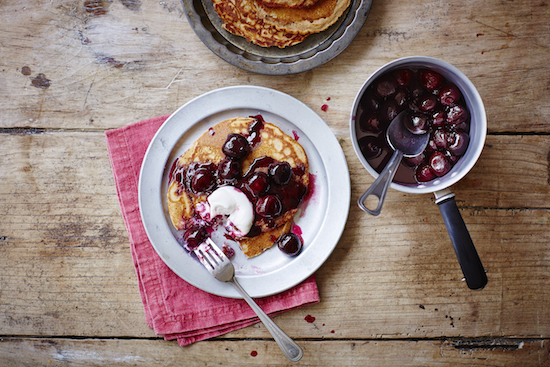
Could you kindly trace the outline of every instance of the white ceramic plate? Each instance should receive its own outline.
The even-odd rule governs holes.
[[[140,174],[139,191],[139,201],[142,220],[149,239],[162,260],[179,276],[189,283],[212,294],[234,298],[242,298],[231,285],[218,281],[180,246],[176,239],[177,233],[170,221],[165,201],[168,183],[169,171],[174,161],[208,128],[226,119],[240,116],[244,117],[261,114],[266,121],[273,123],[291,136],[296,136],[308,155],[310,173],[315,181],[313,194],[305,210],[296,216],[295,221],[302,231],[304,245],[302,253],[295,257],[288,257],[275,246],[255,258],[247,259],[237,246],[233,261],[239,281],[252,297],[262,297],[278,293],[297,285],[316,271],[330,255],[339,240],[347,220],[350,204],[350,180],[346,159],[336,138],[323,120],[305,104],[286,94],[267,88],[251,86],[239,86],[219,89],[205,94],[187,103],[171,115],[160,128],[152,140],[145,155]],[[220,245],[221,240],[213,239]]]

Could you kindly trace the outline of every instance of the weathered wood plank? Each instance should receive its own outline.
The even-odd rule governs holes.
[[[378,367],[411,366],[508,366],[513,367],[521,365],[526,367],[547,366],[549,362],[550,341],[546,340],[448,340],[408,341],[369,340],[347,341],[332,340],[320,341],[298,341],[304,350],[304,357],[297,363],[287,362],[274,341],[223,341],[217,340],[198,343],[181,349],[176,343],[159,340],[140,340],[86,339],[80,340],[68,339],[4,338],[0,343],[0,361],[5,367],[33,366],[90,366],[94,365],[125,366],[148,366],[152,365],[175,366],[292,366],[374,366]]]

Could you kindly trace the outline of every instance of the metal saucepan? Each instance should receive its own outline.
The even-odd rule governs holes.
[[[443,176],[422,184],[415,183],[407,184],[392,182],[390,187],[399,191],[418,194],[427,193],[435,193],[435,202],[439,207],[468,287],[472,289],[481,289],[487,284],[487,277],[480,259],[455,201],[455,196],[449,188],[464,177],[476,163],[482,151],[485,142],[487,130],[487,122],[484,106],[478,91],[468,78],[459,70],[450,64],[438,59],[421,56],[413,56],[395,60],[381,67],[367,79],[357,94],[352,110],[350,121],[351,138],[356,154],[363,165],[372,176],[377,178],[379,174],[367,161],[363,155],[357,141],[363,134],[358,126],[358,120],[362,110],[360,102],[363,95],[371,83],[380,76],[390,71],[405,68],[416,70],[426,68],[436,71],[459,88],[470,114],[469,144],[467,150],[449,172]]]

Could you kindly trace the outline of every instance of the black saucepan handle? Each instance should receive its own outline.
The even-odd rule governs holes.
[[[465,278],[467,284],[470,289],[482,289],[488,282],[487,276],[467,228],[456,204],[454,194],[449,191],[447,194],[438,198],[436,193],[436,202],[439,207],[457,257]]]

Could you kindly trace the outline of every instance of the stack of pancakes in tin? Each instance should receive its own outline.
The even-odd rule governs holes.
[[[248,41],[263,47],[277,47],[282,48],[295,45],[303,41],[308,35],[324,31],[337,21],[349,6],[351,0],[212,0],[214,8],[224,23],[223,28],[236,35],[244,37]]]

